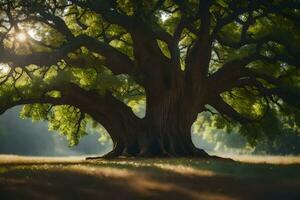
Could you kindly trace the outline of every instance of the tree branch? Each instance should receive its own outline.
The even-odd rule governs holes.
[[[200,14],[201,25],[199,33],[199,36],[194,45],[187,54],[185,62],[186,64],[186,80],[189,86],[190,87],[194,88],[193,92],[198,92],[194,90],[203,83],[203,81],[207,75],[207,73],[211,56],[211,51],[210,28],[210,18],[211,18],[209,10],[211,2],[207,1],[201,1],[199,10]]]
[[[113,71],[113,73],[118,74],[124,73],[127,74],[132,74],[134,71],[134,64],[132,60],[126,55],[120,52],[114,48],[109,45],[98,40],[85,35],[79,35],[70,41],[59,48],[50,52],[36,52],[29,55],[18,55],[8,50],[4,49],[0,50],[0,58],[1,62],[8,63],[12,63],[16,66],[26,66],[32,64],[40,66],[50,66],[67,57],[68,53],[70,53],[83,46],[87,47],[91,51],[98,53],[105,57],[104,65]]]
[[[212,100],[209,104],[215,108],[218,112],[224,114],[228,117],[240,123],[241,124],[247,124],[252,123],[256,121],[257,120],[246,117],[239,113],[223,100],[222,97],[218,96],[212,99]]]

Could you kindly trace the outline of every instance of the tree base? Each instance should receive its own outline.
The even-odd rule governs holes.
[[[213,155],[210,155],[203,150],[201,149],[195,149],[195,152],[189,155],[177,155],[165,153],[153,155],[147,154],[142,154],[142,153],[135,155],[131,155],[127,153],[125,153],[117,154],[116,151],[112,150],[112,151],[102,156],[86,157],[86,160],[91,160],[110,159],[129,158],[186,158],[205,159],[221,161],[226,161],[234,162],[234,160],[230,158],[225,158]]]

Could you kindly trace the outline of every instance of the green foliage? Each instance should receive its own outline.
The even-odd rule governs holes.
[[[224,118],[222,118],[217,115],[212,115],[206,112],[199,115],[193,126],[192,132],[210,145],[211,150],[224,153],[251,154],[249,153],[258,154],[292,155],[291,154],[297,155],[300,154],[300,141],[299,126],[294,123],[299,122],[296,116],[288,116],[279,115],[272,109],[264,118],[260,123],[247,125],[248,126],[241,126],[228,121],[224,121]]]
[[[59,133],[67,137],[70,145],[71,146],[78,144],[79,140],[82,136],[86,135],[86,128],[89,118],[85,118],[84,114],[80,112],[80,110],[76,108],[69,106],[53,106],[45,104],[34,104],[30,105],[24,105],[20,114],[22,118],[26,118],[30,117],[33,121],[38,120],[48,120],[49,130],[52,131],[59,131]]]
[[[30,31],[32,40],[20,42],[13,36],[17,30],[14,26],[1,45],[0,50],[7,49],[17,55],[30,55],[34,53],[52,53],[56,56],[55,49],[60,49],[59,53],[69,52],[64,58],[59,58],[56,64],[41,66],[34,65],[20,66],[9,63],[12,67],[5,72],[2,67],[0,74],[0,107],[6,108],[23,99],[38,99],[42,97],[63,98],[63,93],[59,90],[69,83],[73,83],[88,91],[95,91],[101,96],[108,91],[132,108],[139,117],[143,117],[145,112],[144,105],[146,101],[145,90],[139,83],[143,82],[144,76],[135,71],[143,71],[135,59],[133,34],[129,33],[128,29],[138,28],[109,22],[105,16],[117,12],[121,16],[137,18],[145,30],[152,29],[154,34],[163,32],[173,37],[183,19],[187,21],[178,38],[178,50],[180,66],[183,74],[187,66],[186,57],[199,37],[200,31],[203,26],[198,16],[202,14],[198,9],[204,1],[190,0],[182,1],[182,5],[173,0],[159,1],[135,1],[129,0],[103,1],[101,6],[113,6],[105,13],[101,15],[89,9],[85,9],[81,7],[64,0],[58,1],[31,1],[43,4],[45,11],[52,14],[66,26],[55,27],[55,20],[45,18],[37,20],[28,19],[24,20],[21,18],[27,15],[33,18],[42,16],[27,12],[31,9],[22,7],[22,1],[15,1],[17,8],[13,13],[13,17],[22,19],[17,23],[21,30]],[[242,61],[256,53],[267,58],[263,60],[257,60],[249,63],[244,67],[256,73],[269,76],[278,80],[278,84],[271,83],[261,78],[256,78],[259,84],[270,90],[277,90],[283,97],[279,98],[275,95],[263,95],[257,87],[249,86],[234,88],[222,93],[221,97],[239,114],[257,122],[250,125],[241,126],[228,120],[226,115],[204,115],[200,117],[201,129],[205,129],[205,135],[209,135],[215,127],[224,132],[239,132],[246,136],[251,146],[255,145],[260,137],[266,137],[271,138],[275,135],[280,134],[280,130],[299,132],[300,82],[299,74],[300,36],[300,31],[296,21],[289,18],[299,19],[299,11],[288,9],[282,10],[283,14],[263,13],[266,8],[263,3],[261,8],[241,13],[222,27],[216,34],[217,39],[213,42],[211,51],[212,55],[208,70],[210,75],[222,68],[224,64],[234,60]],[[88,124],[93,122],[90,117],[82,116],[80,109],[64,105],[54,106],[46,104],[34,104],[24,106],[20,116],[37,120],[48,120],[50,130],[58,130],[69,139],[71,145],[77,144],[79,139],[87,133]],[[70,39],[64,32],[67,28],[74,37],[81,35],[89,36],[115,49],[134,62],[133,71],[130,75],[126,74],[115,74],[108,68],[106,56],[82,46],[73,51],[68,51]],[[209,10],[211,19],[210,34],[217,25],[219,19],[229,17],[237,10],[243,10],[248,6],[249,1],[214,0]],[[170,59],[172,50],[162,36],[154,40],[166,59]],[[244,26],[250,18],[255,18],[249,25],[245,38],[251,41],[240,46]],[[142,44],[138,44],[152,53],[153,48]],[[1,41],[5,34],[5,28],[0,28]],[[276,6],[284,1],[270,1],[269,3]],[[1,9],[0,17],[5,14]],[[269,42],[262,42],[267,38]]]
[[[85,130],[87,121],[84,118],[84,114],[80,112],[80,110],[76,108],[69,106],[58,106],[54,107],[49,120],[49,130],[58,130],[61,134],[66,136],[71,146],[78,144],[79,140],[82,136],[86,134]]]

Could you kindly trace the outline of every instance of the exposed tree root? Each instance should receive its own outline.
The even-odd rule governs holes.
[[[92,157],[86,157],[85,160],[93,160],[102,159],[105,157],[101,156],[94,156]]]
[[[142,151],[138,154],[136,155],[131,155],[127,153],[121,152],[115,149],[114,149],[110,152],[102,156],[88,157],[87,156],[86,160],[108,159],[112,159],[123,158],[187,158],[204,159],[230,162],[234,162],[234,160],[229,158],[225,158],[213,155],[210,155],[204,151],[205,150],[195,148],[195,152],[194,150],[193,154],[188,155],[179,155],[173,154],[166,152],[159,154],[152,154],[148,151]]]

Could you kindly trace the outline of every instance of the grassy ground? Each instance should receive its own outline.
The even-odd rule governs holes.
[[[186,200],[195,199],[300,199],[300,157],[264,157],[242,156],[233,158],[241,162],[216,161],[189,159],[130,159],[87,161],[82,157],[56,158],[0,156],[0,200],[27,199],[133,199],[182,199]]]

